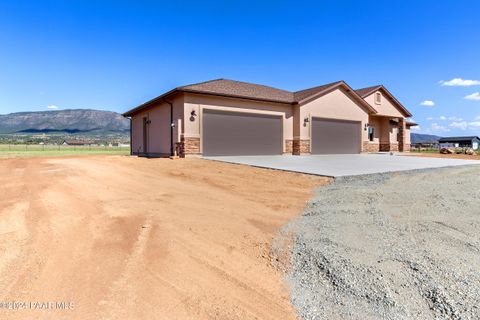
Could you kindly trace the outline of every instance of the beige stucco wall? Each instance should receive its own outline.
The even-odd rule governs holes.
[[[311,131],[311,119],[313,117],[327,118],[343,120],[360,121],[362,130],[362,141],[368,141],[368,132],[364,128],[365,124],[368,123],[368,112],[357,102],[351,99],[345,91],[339,88],[299,107],[299,131],[294,133],[301,139],[310,139]],[[310,119],[310,120],[305,126],[304,122],[305,117]]]
[[[410,127],[406,127],[405,132],[405,143],[407,144],[411,144],[411,138],[410,133],[411,135],[411,131]]]
[[[148,133],[147,146],[148,153],[157,154],[170,154],[170,105],[164,102],[160,102],[147,109],[141,111],[132,116],[132,151],[135,153],[144,153],[143,144],[143,118],[145,117],[152,122],[148,125],[147,135]],[[176,126],[174,129],[173,142],[179,142],[180,133],[180,129],[182,125],[183,115],[183,96],[178,96],[171,100],[174,106],[173,110],[174,120]]]
[[[374,100],[376,92],[375,92],[364,98],[371,106],[377,110],[378,114],[379,115],[383,115],[395,117],[401,117],[403,118],[404,116],[395,106],[393,102],[385,95],[380,91],[376,91],[381,93],[381,102],[380,104],[376,104]]]
[[[203,110],[210,109],[238,112],[259,113],[281,116],[283,120],[283,152],[285,152],[285,139],[293,139],[293,110],[291,105],[255,101],[236,99],[232,98],[202,95],[197,95],[184,93],[184,124],[183,129],[185,138],[201,138],[202,130],[202,122]],[[191,119],[191,112],[194,111],[198,115]],[[202,152],[202,142],[200,139],[200,152]]]
[[[389,134],[390,142],[393,143],[398,143],[398,134],[399,130],[398,129],[398,125],[389,123]]]

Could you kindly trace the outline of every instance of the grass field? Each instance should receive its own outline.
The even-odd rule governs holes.
[[[0,145],[0,158],[21,158],[36,157],[59,156],[91,155],[101,154],[120,155],[128,155],[130,151],[129,147],[87,146],[44,145]]]

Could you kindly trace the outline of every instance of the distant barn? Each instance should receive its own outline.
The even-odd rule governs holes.
[[[478,136],[467,136],[465,137],[446,137],[439,139],[440,146],[443,147],[451,147],[470,148],[474,148],[472,149],[477,150],[479,149],[480,139]]]

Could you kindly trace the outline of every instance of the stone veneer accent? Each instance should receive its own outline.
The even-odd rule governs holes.
[[[399,146],[398,143],[380,143],[380,147],[379,150],[383,152],[394,151],[396,151],[395,152],[399,150]]]
[[[285,154],[293,154],[293,140],[290,139],[286,139],[285,142]]]
[[[293,142],[293,155],[310,154],[310,140],[300,139],[294,139]]]
[[[175,143],[176,147],[177,155],[181,157],[185,157],[185,155],[196,155],[200,154],[200,138],[190,138],[182,137],[180,142]]]
[[[379,152],[380,150],[380,145],[377,143],[372,143],[368,141],[364,141],[362,151],[365,152]]]

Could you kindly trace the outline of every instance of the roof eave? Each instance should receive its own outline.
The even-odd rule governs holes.
[[[179,88],[175,88],[163,94],[144,103],[122,114],[123,117],[130,117],[134,115],[136,113],[144,109],[149,107],[154,103],[160,101],[173,94],[179,92]]]
[[[199,94],[203,95],[216,96],[230,98],[243,99],[253,101],[269,102],[273,103],[286,104],[290,105],[293,104],[293,99],[290,101],[285,101],[274,99],[268,99],[248,97],[239,95],[235,95],[218,93],[202,91],[199,90],[185,89],[181,87],[178,87],[167,92],[138,106],[122,114],[122,116],[126,117],[130,117],[139,112],[147,108],[152,106],[156,102],[158,102],[176,93],[184,92],[185,93]]]
[[[289,105],[293,104],[293,100],[291,101],[286,101],[274,99],[258,98],[250,97],[239,95],[226,94],[211,92],[201,91],[189,89],[182,89],[178,91],[189,93],[204,95],[215,96],[230,98],[241,99],[253,101],[269,102]]]

